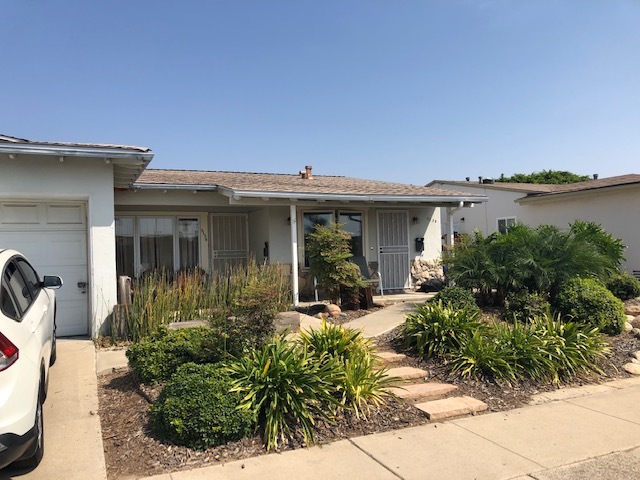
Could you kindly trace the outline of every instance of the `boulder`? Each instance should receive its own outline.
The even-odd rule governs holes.
[[[633,327],[631,323],[627,322],[625,322],[624,327],[624,332],[628,332],[632,331],[634,327]]]
[[[640,315],[640,305],[636,304],[632,304],[634,305],[625,305],[625,311],[627,315],[630,315],[636,317]]]
[[[636,316],[630,323],[635,328],[640,328],[640,316]]]
[[[330,317],[336,318],[340,316],[341,314],[341,310],[339,306],[334,304],[330,304],[325,307],[325,312],[329,314]]]
[[[640,338],[640,328],[633,328],[630,333],[634,335],[636,338]]]
[[[628,363],[622,366],[622,368],[627,372],[633,375],[640,375],[640,364],[634,363]]]

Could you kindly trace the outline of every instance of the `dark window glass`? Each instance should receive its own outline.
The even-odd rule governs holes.
[[[18,269],[14,262],[8,264],[3,277],[9,289],[14,292],[15,298],[17,305],[22,313],[26,312],[32,302],[31,292],[27,283]]]

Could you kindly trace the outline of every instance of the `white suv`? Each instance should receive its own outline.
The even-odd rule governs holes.
[[[40,462],[44,451],[43,428],[43,404],[47,392],[49,368],[54,362],[56,357],[55,326],[55,293],[52,289],[61,287],[62,281],[58,276],[45,276],[42,281],[26,259],[16,251],[0,248],[0,469],[15,461],[19,461],[26,466],[35,466]]]

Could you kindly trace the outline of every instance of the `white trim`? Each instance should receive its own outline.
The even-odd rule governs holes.
[[[500,232],[500,228],[499,224],[501,220],[505,220],[505,229],[507,229],[511,226],[515,225],[517,222],[517,217],[515,216],[507,216],[505,217],[498,217],[497,216],[495,226],[496,224],[496,230],[494,231]],[[513,220],[512,224],[509,220]],[[504,233],[506,232],[502,232],[500,233]]]

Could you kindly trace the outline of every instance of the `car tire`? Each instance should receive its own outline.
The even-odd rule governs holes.
[[[53,366],[55,364],[57,357],[57,348],[56,331],[54,327],[54,329],[52,339],[52,346],[50,358],[49,363],[50,366]]]
[[[43,407],[43,394],[42,390],[39,394],[36,412],[35,424],[36,436],[36,444],[35,451],[31,457],[20,460],[14,463],[15,466],[19,468],[24,468],[33,469],[37,467],[43,458],[44,452],[44,430]]]

